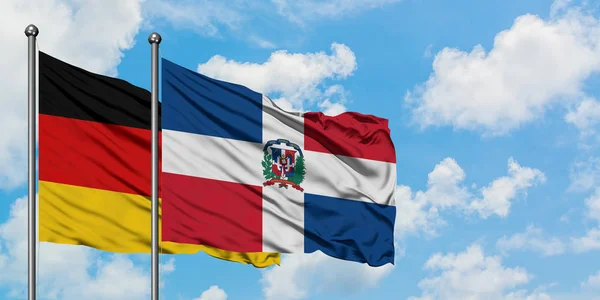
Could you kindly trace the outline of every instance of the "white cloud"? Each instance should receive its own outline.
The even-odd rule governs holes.
[[[434,170],[428,174],[427,191],[422,191],[412,192],[410,187],[401,185],[396,190],[396,205],[397,209],[396,222],[396,236],[401,237],[407,234],[422,231],[427,235],[436,235],[436,228],[445,225],[443,219],[439,217],[439,211],[445,209],[456,207],[464,207],[467,200],[470,196],[468,189],[460,184],[465,178],[464,172],[455,160],[451,158],[446,158],[435,166]]]
[[[64,0],[34,0],[25,2],[18,0],[2,0],[0,4],[0,40],[11,47],[1,47],[0,52],[3,61],[0,70],[0,88],[3,92],[0,102],[0,127],[4,129],[0,139],[0,188],[12,188],[25,182],[26,147],[27,125],[26,121],[27,97],[27,41],[23,31],[30,22],[36,24],[40,30],[38,38],[39,49],[58,58],[95,72],[115,75],[124,50],[131,48],[141,23],[141,0],[74,1]],[[97,37],[101,33],[102,38]]]
[[[513,292],[509,293],[502,298],[502,300],[548,300],[555,299],[554,295],[551,296],[551,295],[543,291],[535,291],[531,293],[529,293],[525,290],[519,290],[521,291]],[[570,298],[570,300],[574,300],[576,299]]]
[[[395,266],[388,264],[377,268],[362,264],[332,258],[320,252],[309,254],[288,255],[282,258],[281,266],[268,269],[264,271],[261,281],[263,285],[263,294],[267,300],[277,299],[281,300],[304,299],[314,292],[322,293],[327,292],[334,292],[344,294],[351,294],[360,292],[366,289],[376,287],[380,281],[392,271]]]
[[[175,271],[175,263],[174,265],[175,259],[171,257],[168,261],[162,264],[160,264],[160,271],[159,269],[160,274],[162,274],[171,273]]]
[[[291,21],[302,25],[307,21],[324,18],[339,18],[343,16],[356,13],[360,11],[380,8],[386,5],[398,2],[401,0],[314,0],[306,0],[302,1],[288,0],[271,0],[277,7],[278,13],[286,17]]]
[[[40,243],[38,254],[38,289],[41,298],[76,299],[109,299],[113,300],[126,299],[147,299],[150,295],[150,275],[147,267],[136,266],[126,255],[111,255],[107,258],[99,255],[100,251],[96,251],[88,247],[47,243]],[[4,223],[0,225],[0,278],[0,285],[8,288],[12,297],[26,296],[27,278],[27,198],[19,198],[11,206],[9,219]],[[171,258],[167,263],[160,266],[163,278],[174,270],[174,262]]]
[[[325,99],[324,101],[318,104],[318,106],[325,115],[327,115],[334,116],[342,113],[346,111],[346,107],[342,104],[338,103],[333,103],[328,100],[330,99]]]
[[[302,110],[305,101],[310,105],[317,101],[328,107],[334,107],[333,113],[343,110],[344,91],[342,87],[338,85],[328,86],[323,82],[328,79],[333,80],[344,79],[352,75],[356,67],[356,58],[348,46],[342,44],[332,43],[330,56],[324,52],[308,53],[292,53],[282,50],[273,52],[265,63],[243,63],[228,59],[219,55],[215,55],[205,63],[198,65],[198,72],[214,78],[243,85],[255,91],[268,95],[273,98],[273,94],[280,95],[274,101],[282,107],[291,108],[287,110]],[[329,103],[333,97],[341,98],[338,102]]]
[[[534,185],[545,181],[544,174],[539,170],[521,166],[511,157],[508,161],[508,176],[499,177],[478,191],[475,191],[464,184],[465,172],[453,158],[446,158],[436,165],[433,171],[428,174],[427,190],[413,193],[408,186],[399,186],[396,191],[396,204],[397,208],[396,227],[396,236],[403,236],[407,234],[422,232],[431,236],[436,234],[436,228],[445,225],[445,221],[439,216],[441,211],[452,209],[460,211],[466,214],[476,213],[482,218],[486,218],[492,215],[496,215],[500,217],[505,217],[509,214],[512,201],[516,198],[519,193],[526,195],[526,190]]]
[[[594,17],[585,13],[580,9],[571,8],[566,9],[558,2],[553,10],[554,14],[547,20],[528,14],[517,17],[512,27],[497,34],[494,40],[493,48],[487,53],[481,45],[476,45],[470,53],[453,48],[445,48],[436,54],[433,64],[433,72],[424,84],[407,93],[405,99],[412,107],[414,121],[422,127],[450,125],[457,129],[481,131],[484,135],[501,135],[542,117],[546,111],[555,103],[567,104],[583,99],[582,85],[593,74],[600,70],[600,22]]]
[[[214,78],[239,84],[246,86],[255,91],[271,96],[277,94],[281,98],[273,100],[278,104],[285,103],[281,106],[290,106],[297,110],[302,110],[305,101],[310,105],[317,101],[321,102],[330,107],[336,104],[334,112],[341,111],[342,100],[332,103],[324,102],[335,97],[344,99],[343,89],[337,85],[329,86],[323,81],[344,79],[353,74],[357,67],[356,58],[351,49],[344,44],[332,43],[330,56],[324,52],[308,53],[292,53],[282,50],[273,52],[269,58],[263,63],[243,63],[228,59],[219,55],[214,56],[206,62],[198,66],[198,72]]]
[[[177,29],[188,29],[202,35],[221,38],[230,33],[263,49],[275,49],[277,44],[257,34],[254,29],[257,23],[271,27],[275,24],[287,25],[288,21],[304,27],[308,21],[323,20],[329,20],[372,9],[396,2],[401,0],[316,0],[294,1],[282,0],[260,1],[234,0],[223,1],[215,0],[145,0],[143,7],[144,15],[147,19],[145,25],[149,27],[159,26],[161,21],[165,21]],[[285,17],[282,21],[280,16]]]
[[[323,95],[326,98],[319,103],[318,104],[318,108],[326,115],[334,116],[342,113],[346,111],[345,102],[346,104],[346,93],[342,85],[333,85],[328,88]]]
[[[579,253],[591,251],[596,251],[600,250],[600,227],[596,227],[588,230],[585,236],[579,237],[575,237],[571,238],[571,246],[574,252]],[[596,187],[593,194],[592,194],[584,201],[586,209],[586,215],[590,220],[595,221],[597,225],[600,225],[600,188]]]
[[[511,205],[510,200],[515,198],[516,194],[520,192],[526,193],[527,189],[539,183],[544,183],[546,180],[544,174],[539,170],[521,166],[511,157],[508,162],[508,170],[509,176],[504,176],[495,180],[488,186],[483,188],[481,192],[483,197],[470,203],[469,209],[479,212],[481,218],[486,218],[492,214],[496,214],[502,217],[507,217]]]
[[[571,4],[572,0],[555,0],[552,4],[550,10],[550,15],[553,17],[563,12],[569,8]]]
[[[584,282],[581,283],[582,287],[592,289],[596,289],[600,290],[600,271],[594,275],[590,275],[588,279]]]
[[[600,122],[600,102],[592,98],[586,98],[576,106],[575,110],[572,110],[565,115],[565,121],[574,125],[579,129],[584,137],[594,134],[597,126]]]
[[[227,300],[228,297],[225,291],[217,286],[211,286],[208,290],[204,291],[199,298],[195,298],[194,300]]]
[[[425,196],[428,192],[417,192],[418,197],[413,195],[409,186],[398,186],[395,194],[397,211],[395,223],[395,237],[400,238],[410,234],[422,232],[427,236],[436,236],[436,229],[447,224],[439,215],[438,209],[429,203],[429,199]]]
[[[585,236],[576,238],[571,238],[571,242],[574,252],[579,253],[591,251],[595,251],[600,250],[600,228],[593,228],[588,231]]]
[[[509,237],[504,236],[497,241],[497,247],[503,252],[518,250],[528,250],[541,253],[544,256],[551,256],[561,254],[565,252],[566,248],[563,242],[559,239],[555,237],[545,237],[541,229],[534,226],[528,226],[525,232],[515,234]]]
[[[249,38],[249,40],[259,47],[265,49],[272,49],[277,47],[274,43],[270,41],[255,35],[251,35]]]
[[[247,17],[242,13],[244,4],[239,1],[228,1],[227,3],[213,0],[179,0],[175,1],[155,0],[147,0],[143,7],[145,15],[155,23],[160,20],[167,20],[175,29],[189,29],[203,35],[214,36],[220,35],[219,26],[225,26],[230,29],[237,29],[246,21]]]
[[[577,161],[572,164],[570,171],[570,179],[571,183],[568,189],[570,191],[587,191],[595,188],[600,185],[600,158],[596,157],[590,157],[586,160],[582,161]]]
[[[445,255],[439,253],[433,254],[425,264],[424,269],[438,273],[420,281],[418,285],[423,292],[421,296],[409,298],[414,300],[423,299],[445,299],[449,300],[460,299],[549,299],[548,295],[536,291],[529,295],[524,291],[512,291],[512,290],[529,282],[533,277],[526,270],[520,267],[509,268],[504,266],[500,256],[485,256],[480,245],[474,244],[459,254],[449,253]]]

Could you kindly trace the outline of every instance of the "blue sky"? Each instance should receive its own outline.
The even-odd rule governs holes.
[[[356,111],[388,118],[397,153],[398,172],[396,238],[398,252],[396,265],[376,269],[315,254],[284,256],[281,266],[264,270],[214,259],[203,254],[160,258],[163,268],[161,299],[600,299],[600,160],[598,126],[600,122],[600,6],[593,1],[541,0],[522,1],[360,0],[288,1],[221,1],[109,0],[99,4],[94,1],[27,1],[10,0],[0,3],[0,35],[9,47],[0,48],[3,66],[0,72],[0,88],[7,93],[1,99],[0,126],[8,127],[0,138],[0,298],[23,298],[26,285],[26,203],[19,199],[26,195],[25,168],[26,64],[24,27],[31,22],[40,27],[39,49],[88,70],[121,78],[149,89],[150,49],[146,38],[153,30],[162,34],[161,55],[171,61],[214,77],[246,85],[268,95],[286,108],[334,113]],[[40,255],[40,292],[43,299],[149,299],[149,256],[112,255],[83,247],[41,244]]]

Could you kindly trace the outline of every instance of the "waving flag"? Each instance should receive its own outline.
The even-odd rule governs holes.
[[[92,73],[59,60],[43,52],[39,52],[40,61],[39,132],[39,241],[53,243],[83,245],[110,252],[125,253],[151,253],[151,147],[150,92],[123,80]],[[216,258],[264,267],[279,263],[279,253],[251,253],[226,251],[205,245],[164,242],[159,245],[162,254],[190,254],[202,251]]]
[[[396,184],[395,152],[386,119],[355,113],[344,113],[333,117],[318,113],[291,113],[278,108],[270,99],[243,86],[212,79],[162,59],[162,127],[163,149],[162,172],[163,210],[162,239],[171,242],[208,245],[224,250],[245,252],[311,253],[319,250],[332,257],[379,266],[394,262],[393,230],[396,211],[393,197]]]

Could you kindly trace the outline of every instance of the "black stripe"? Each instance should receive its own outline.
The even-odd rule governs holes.
[[[50,115],[124,126],[147,129],[151,129],[151,95],[149,91],[134,85],[124,80],[92,73],[81,68],[71,65],[39,51],[39,113]],[[160,101],[159,104],[159,129],[160,127]],[[150,77],[150,68],[148,68],[148,77]]]

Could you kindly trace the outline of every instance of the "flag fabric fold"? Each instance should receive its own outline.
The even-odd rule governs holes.
[[[327,116],[321,113],[290,113],[279,108],[267,97],[243,86],[211,78],[162,59],[162,127],[163,149],[162,172],[163,212],[163,240],[191,244],[202,244],[232,251],[251,252],[309,253],[320,251],[332,257],[379,266],[394,262],[394,244],[393,231],[396,212],[394,197],[396,182],[396,159],[387,119],[356,113],[344,113],[337,116]]]
[[[124,253],[149,253],[151,249],[151,145],[150,92],[122,80],[96,74],[68,64],[40,51],[39,61],[39,241],[53,243],[83,245],[106,251]],[[170,242],[160,242],[161,253],[172,254],[190,254],[202,251],[216,258],[264,267],[279,263],[279,253],[267,253],[232,252],[209,246]],[[162,136],[159,132],[159,150]]]

